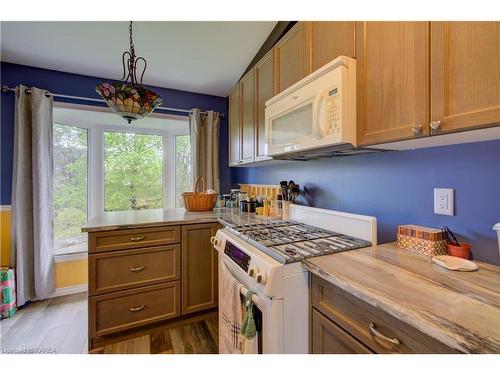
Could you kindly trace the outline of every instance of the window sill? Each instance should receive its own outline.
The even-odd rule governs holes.
[[[59,248],[55,250],[54,259],[55,263],[70,262],[68,261],[86,260],[88,257],[88,244],[87,239],[88,238],[84,237],[78,241]]]
[[[60,254],[55,254],[54,257],[54,262],[57,263],[61,263],[73,261],[83,260],[87,260],[88,258],[88,253],[86,252],[80,252],[80,253]]]

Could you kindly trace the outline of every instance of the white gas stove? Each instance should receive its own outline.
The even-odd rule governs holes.
[[[221,220],[226,227],[218,231],[212,241],[219,254],[219,278],[221,270],[227,270],[242,286],[242,294],[251,289],[256,294],[253,301],[262,314],[262,324],[260,353],[308,353],[309,302],[308,275],[300,261],[306,258],[366,247],[376,243],[376,218],[372,217],[295,205],[290,206],[290,220],[273,220],[253,222],[247,224],[235,223],[230,220]]]

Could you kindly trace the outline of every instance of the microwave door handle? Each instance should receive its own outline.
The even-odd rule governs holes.
[[[320,123],[320,104],[323,99],[323,94],[318,94],[320,95],[317,95],[313,103],[313,131],[314,137],[318,140],[322,139],[323,137],[321,130]]]

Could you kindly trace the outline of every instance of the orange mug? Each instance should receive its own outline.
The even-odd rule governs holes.
[[[467,243],[460,243],[460,246],[456,246],[451,244],[448,244],[448,252],[450,256],[460,257],[461,258],[468,259],[470,255],[471,245]]]

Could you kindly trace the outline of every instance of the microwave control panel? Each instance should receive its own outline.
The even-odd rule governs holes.
[[[324,129],[324,133],[328,135],[333,135],[339,132],[340,128],[340,120],[341,122],[340,113],[340,93],[338,88],[333,88],[327,92],[326,103],[326,129]]]

